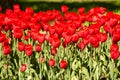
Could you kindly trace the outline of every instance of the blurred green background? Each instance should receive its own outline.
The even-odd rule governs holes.
[[[12,8],[13,4],[17,3],[21,5],[21,9],[23,10],[27,7],[32,7],[35,11],[35,12],[39,11],[44,10],[44,11],[50,9],[60,9],[61,7],[61,5],[68,5],[66,6],[70,7],[70,11],[77,11],[77,8],[81,7],[85,7],[86,11],[92,8],[93,7],[99,6],[107,8],[107,10],[118,12],[120,12],[120,0],[0,0],[0,4],[3,8],[3,10],[4,12],[6,8]]]

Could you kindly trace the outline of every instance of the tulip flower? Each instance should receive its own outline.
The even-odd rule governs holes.
[[[55,66],[56,61],[54,59],[50,59],[48,62],[49,66],[53,67],[54,66]]]
[[[67,68],[67,61],[65,60],[61,60],[59,64],[60,68],[64,69]]]

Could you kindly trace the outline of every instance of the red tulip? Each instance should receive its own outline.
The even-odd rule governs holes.
[[[21,21],[21,29],[26,30],[28,28],[30,27],[28,27],[29,23],[26,21],[22,21],[21,19],[20,23]]]
[[[72,34],[72,42],[76,42],[80,39],[79,38],[78,34],[74,34],[73,36]]]
[[[82,29],[84,30],[79,30],[78,35],[80,36],[78,37],[85,38],[87,37],[89,33],[88,34],[88,30],[86,30]]]
[[[99,37],[97,36],[91,36],[89,39],[89,43],[93,45],[94,45],[98,44],[96,43],[99,42]]]
[[[106,8],[102,7],[101,7],[99,8],[99,12],[103,14],[104,12],[105,14]]]
[[[9,15],[13,13],[12,9],[6,9],[5,13],[6,11],[6,15]]]
[[[63,32],[63,27],[56,27],[56,31],[60,36]]]
[[[67,68],[67,61],[65,60],[61,60],[59,65],[61,69],[62,68],[64,69]]]
[[[10,20],[7,16],[6,18],[5,16],[4,21],[3,23],[6,24],[4,27],[4,28],[6,31],[10,29],[10,26],[7,25],[9,24],[12,22],[11,19]]]
[[[110,18],[114,16],[114,12],[110,11],[108,11],[106,15],[109,19]]]
[[[108,36],[107,34],[103,33],[99,33],[98,35],[99,39],[101,42],[105,42],[107,40]]]
[[[113,43],[114,42],[118,42],[120,39],[120,32],[114,32],[112,38]]]
[[[45,40],[45,34],[39,34],[37,37],[37,39],[39,43],[43,43]]]
[[[39,62],[42,63],[44,62],[44,57],[40,57],[40,58]]]
[[[51,16],[52,14],[52,10],[48,10],[46,11],[47,15]]]
[[[2,26],[0,26],[0,31],[2,30]],[[1,32],[0,33],[1,35]]]
[[[61,7],[61,11],[63,12],[67,12],[69,9],[67,6],[63,5]]]
[[[53,39],[52,38],[51,44],[54,48],[58,48],[60,45],[60,40],[57,38]]]
[[[59,21],[64,20],[64,17],[60,14],[56,16],[56,19]]]
[[[54,27],[53,26],[48,28],[50,35],[52,35],[56,32]]]
[[[1,33],[0,34],[0,42],[3,42],[5,40],[6,36],[5,34]]]
[[[49,66],[53,67],[55,64],[56,63],[54,59],[50,59],[48,62]]]
[[[110,47],[110,52],[117,52],[119,48],[120,47],[116,44],[112,44]]]
[[[117,25],[117,26],[113,28],[113,33],[120,32],[120,24]]]
[[[92,44],[93,47],[96,48],[99,46],[99,42],[94,43],[96,44]]]
[[[84,14],[85,10],[85,8],[82,7],[78,8],[79,15],[80,14]]]
[[[50,26],[51,25],[47,22],[42,22],[41,24],[43,28],[44,31],[47,31]]]
[[[11,50],[10,46],[8,44],[7,46],[3,46],[3,51],[4,55],[6,55],[10,54]]]
[[[27,7],[25,11],[27,12],[25,13],[33,14],[34,12],[34,10],[32,8],[28,7]]]
[[[20,12],[20,5],[19,4],[14,4],[13,6],[15,14],[16,13]]]
[[[118,21],[116,18],[110,18],[109,23],[111,27],[115,27],[117,25]]]
[[[86,46],[86,45],[83,40],[79,42],[78,45],[79,49],[83,50]]]
[[[20,9],[20,5],[18,4],[14,4],[13,7],[15,9]]]
[[[112,34],[112,29],[109,24],[107,25],[106,25],[102,28],[106,31],[104,32],[107,32],[111,34]]]
[[[2,43],[2,46],[8,46],[9,45],[9,41],[6,37]]]
[[[69,25],[73,27],[68,27],[67,31],[65,32],[68,34],[73,35],[75,33],[76,27],[76,26]]]
[[[25,46],[25,52],[28,57],[30,57],[32,54],[32,45],[28,44],[26,45]]]
[[[18,26],[14,24],[12,24],[12,28],[14,32],[18,32],[22,31],[20,26]]]
[[[20,39],[22,38],[23,34],[22,30],[17,30],[16,32],[15,30],[13,34],[15,38]]]
[[[29,38],[29,36],[24,36],[24,40],[26,40],[26,42]]]
[[[117,60],[120,54],[118,51],[112,51],[111,53],[110,51],[111,57],[112,59]]]
[[[11,26],[7,25],[5,26],[4,27],[5,32],[6,31],[11,30]],[[10,21],[7,23],[5,24],[10,24],[11,22]]]
[[[98,20],[97,19],[97,23],[101,26],[103,26],[105,24],[105,20],[103,16]]]
[[[88,31],[87,29],[89,35],[95,34],[93,33],[95,32],[94,28],[89,27]]]
[[[50,36],[48,35],[46,35],[45,38],[45,40],[49,40]]]
[[[36,52],[40,52],[41,50],[41,45],[39,44],[35,46],[35,48]]]
[[[39,31],[41,28],[40,24],[36,24],[38,23],[35,24],[31,26],[31,31]]]
[[[35,36],[38,36],[40,34],[36,31],[32,31],[30,35],[32,38],[32,39],[36,41],[37,40],[39,40],[39,38]],[[42,40],[43,40],[43,39],[42,38]]]
[[[64,34],[66,35],[62,36],[64,37],[65,42],[69,43],[69,41],[70,43],[72,38],[71,35]]]
[[[32,36],[31,35],[31,31],[28,31],[27,34],[28,37]]]
[[[91,31],[95,31],[91,34],[95,34],[99,33],[100,29],[100,24],[91,24],[89,28],[87,29],[94,29]],[[89,30],[88,31],[89,33]]]
[[[20,72],[25,72],[27,67],[26,64],[22,64],[20,68]]]
[[[32,55],[32,50],[25,50],[26,55],[29,57]]]
[[[61,13],[60,12],[60,11],[55,9],[53,11],[53,16],[54,18]]]
[[[57,53],[57,52],[56,48],[52,48],[51,51],[51,53],[54,57]]]
[[[64,47],[65,47],[69,44],[65,39],[62,44],[63,46]]]
[[[94,15],[93,17],[92,15],[92,21],[95,22],[99,20],[99,16],[98,15]]]
[[[18,50],[20,51],[24,51],[25,49],[25,44],[22,42],[18,42]]]
[[[55,48],[58,48],[60,45],[60,41],[58,35],[59,34],[53,34],[55,35],[51,35],[49,38],[49,41],[51,45]]]

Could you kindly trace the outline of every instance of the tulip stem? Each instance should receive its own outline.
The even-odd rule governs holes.
[[[29,74],[30,76],[30,57],[26,57],[28,58],[27,63],[28,61],[28,67],[27,65]]]

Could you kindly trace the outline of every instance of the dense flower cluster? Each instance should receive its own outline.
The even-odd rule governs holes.
[[[2,7],[0,7],[0,42],[2,45],[2,49],[4,54],[6,55],[10,54],[12,49],[11,48],[10,44],[12,44],[12,39],[18,39],[18,49],[20,52],[24,51],[26,55],[26,56],[30,57],[33,53],[33,49],[34,51],[38,52],[42,51],[41,46],[45,41],[48,41],[51,45],[51,55],[55,56],[57,52],[57,47],[58,49],[61,44],[65,47],[71,43],[73,44],[77,44],[79,49],[83,50],[88,44],[90,44],[95,48],[97,48],[100,44],[101,43],[105,42],[108,38],[109,35],[112,40],[112,44],[110,48],[110,52],[111,56],[114,60],[118,59],[120,53],[118,49],[119,48],[118,44],[117,44],[120,39],[120,25],[119,21],[120,19],[120,15],[116,14],[113,12],[108,11],[107,13],[106,8],[101,7],[97,7],[90,9],[86,14],[85,12],[85,8],[82,7],[78,8],[78,12],[69,12],[69,7],[65,6],[66,5],[61,6],[61,11],[59,10],[49,10],[45,11],[35,12],[32,8],[28,7],[24,11],[20,9],[20,5],[16,4],[13,6],[13,10],[11,9],[6,9],[6,13],[2,13]],[[66,68],[67,66],[67,62],[63,59],[60,63],[60,67],[62,68]],[[37,43],[35,44],[34,45],[35,49],[34,50],[32,44],[27,44],[22,41],[27,41],[30,39]],[[51,66],[55,66],[55,60],[53,59],[49,59],[51,60],[47,63]],[[88,25],[84,24],[88,23]],[[23,70],[21,69],[21,71],[25,71]]]

